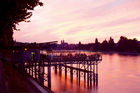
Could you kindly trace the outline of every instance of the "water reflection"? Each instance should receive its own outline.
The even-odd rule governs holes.
[[[99,87],[100,87],[99,89],[100,93],[106,93],[110,92],[117,93],[139,93],[140,91],[139,87],[140,85],[140,79],[139,81],[140,76],[138,76],[136,75],[140,73],[140,64],[139,59],[140,61],[140,56],[133,56],[127,55],[127,56],[116,54],[111,55],[105,54],[101,55],[103,56],[103,60],[99,67],[99,81],[103,83],[99,83]]]
[[[79,85],[79,82],[77,78],[73,78],[73,80],[71,80],[71,78],[70,74],[66,77],[68,78],[65,78],[65,74],[62,72],[61,78],[60,76],[57,72],[57,74],[55,74],[54,70],[52,73],[52,90],[56,93],[91,93],[89,92],[93,89],[95,89],[95,85],[91,87],[87,87],[86,84],[82,78]]]
[[[76,91],[80,91],[81,89],[85,91],[78,92],[79,93],[85,93],[86,90],[85,89],[89,90],[93,88],[97,88],[98,83],[97,80],[95,84],[95,81],[91,80],[93,78],[91,78],[87,76],[91,73],[85,72],[80,71],[82,72],[79,71],[81,70],[76,70],[78,71],[74,70],[72,72],[71,68],[66,68],[67,70],[67,72],[65,72],[65,68],[63,67],[60,71],[60,68],[57,68],[58,70],[55,69],[55,67],[50,68],[53,69],[50,71],[52,71],[51,75],[52,79],[52,90],[56,92],[56,93],[60,93],[62,90],[67,91],[69,91],[70,88],[71,93],[74,93],[75,89]],[[59,81],[57,84],[56,81]],[[63,86],[64,87],[59,87],[59,86]],[[47,71],[47,67],[45,67],[46,69]],[[55,86],[57,87],[54,87]],[[76,93],[78,93],[76,92],[75,92]]]
[[[139,59],[140,61],[140,56],[124,55],[120,55],[116,53],[114,55],[114,53],[112,54],[102,54],[103,60],[102,59],[102,63],[99,64],[99,74],[98,81],[99,81],[97,86],[93,85],[92,88],[88,88],[86,84],[84,83],[84,79],[81,79],[80,86],[79,85],[78,80],[75,78],[73,78],[73,82],[71,82],[71,78],[69,73],[66,79],[65,74],[65,73],[63,70],[61,75],[59,75],[59,71],[57,71],[57,75],[53,69],[52,72],[52,91],[53,89],[55,93],[140,93],[140,64]],[[92,54],[92,52],[87,52],[87,54]],[[76,78],[76,75],[75,76]]]

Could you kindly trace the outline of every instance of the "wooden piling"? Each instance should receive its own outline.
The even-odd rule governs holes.
[[[48,62],[48,86],[51,90],[51,62]],[[56,67],[56,69],[57,69],[57,68]]]

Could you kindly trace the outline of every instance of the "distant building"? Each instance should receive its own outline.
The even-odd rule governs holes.
[[[61,49],[67,49],[68,47],[68,43],[63,40],[61,40]]]

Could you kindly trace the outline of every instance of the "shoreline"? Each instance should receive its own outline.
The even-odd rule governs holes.
[[[100,53],[107,54],[113,54],[126,55],[140,55],[140,53],[138,52],[123,52],[111,51],[103,51]]]
[[[66,52],[93,52],[97,53],[110,54],[116,54],[129,55],[140,55],[140,52],[126,52],[112,51],[99,51],[85,50],[54,50],[51,52],[59,52],[57,51]]]

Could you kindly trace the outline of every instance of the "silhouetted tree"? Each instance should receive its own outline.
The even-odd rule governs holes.
[[[97,37],[95,40],[95,44],[99,44],[98,39]]]
[[[100,49],[100,41],[99,43],[98,38],[96,38],[95,41],[94,48],[92,48],[96,51],[99,51]]]
[[[78,47],[78,48],[80,51],[83,47],[83,46],[79,40]]]
[[[111,36],[108,42],[108,49],[110,50],[114,50],[115,45],[114,40]]]
[[[122,36],[121,36],[119,41],[118,42],[117,50],[120,51],[126,51],[127,50],[129,46],[128,45],[128,39],[126,37]]]
[[[127,52],[132,51],[138,51],[139,47],[138,42],[136,39],[131,40],[133,39],[127,39],[126,37],[122,36],[121,36],[119,41],[118,42],[117,50],[120,51],[129,51]]]
[[[102,42],[101,47],[103,51],[107,51],[108,49],[108,43],[106,39]]]
[[[132,39],[129,39],[128,42],[128,47],[129,45],[128,50],[129,51],[138,51],[139,46],[138,45],[138,40],[137,42],[136,38]]]
[[[132,41],[131,46],[134,50],[135,51],[139,51],[140,47],[139,46],[138,41],[135,37]]]
[[[22,21],[29,22],[26,19],[30,18],[32,16],[32,12],[28,11],[31,10],[33,10],[35,6],[40,5],[40,6],[44,5],[40,2],[38,1],[40,0],[2,0],[0,4],[0,44],[1,48],[10,48],[12,46],[13,40],[13,30],[17,30],[16,28],[16,24],[17,24]]]

